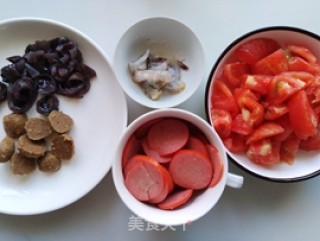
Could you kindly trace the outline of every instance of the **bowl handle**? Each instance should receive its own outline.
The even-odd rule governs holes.
[[[233,188],[241,188],[243,184],[243,177],[235,174],[229,173],[227,173],[227,176],[226,185]]]

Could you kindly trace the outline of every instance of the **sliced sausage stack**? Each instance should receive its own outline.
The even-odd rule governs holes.
[[[196,191],[215,186],[219,181],[223,172],[223,163],[219,156],[218,150],[211,144],[200,130],[192,124],[176,118],[160,118],[146,123],[136,130],[133,135],[129,138],[124,148],[122,156],[122,165],[125,184],[131,194],[140,201],[153,204],[162,209],[170,210],[178,207],[187,202],[193,195]]]

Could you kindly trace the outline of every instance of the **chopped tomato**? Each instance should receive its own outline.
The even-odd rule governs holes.
[[[275,75],[288,70],[288,59],[286,51],[282,49],[280,49],[260,60],[253,66],[253,73],[257,74],[266,75]]]
[[[226,147],[229,151],[233,153],[237,153],[246,152],[248,148],[248,145],[246,144],[245,137],[242,135],[235,133],[231,133],[231,135],[227,138],[223,140],[223,142]]]
[[[280,48],[279,44],[275,41],[271,39],[265,38],[256,38],[243,43],[235,50],[235,53],[238,59],[245,63],[252,65],[253,65],[258,61],[263,58]]]
[[[300,145],[299,147],[304,150],[309,151],[320,150],[320,129],[318,129],[316,134],[314,136],[310,137],[309,138],[305,140],[301,140]]]
[[[300,138],[298,137],[293,133],[281,143],[280,156],[281,161],[287,162],[288,164],[292,164],[295,156],[298,151],[300,142]]]
[[[316,63],[317,59],[315,55],[313,55],[313,54],[309,49],[304,46],[292,45],[287,46],[287,48],[290,52],[291,55],[294,55],[299,56],[305,59],[307,62],[312,63]]]
[[[314,63],[310,63],[303,59],[303,58],[296,56],[292,56],[288,61],[288,70],[291,71],[303,71],[308,72],[314,75],[316,75],[320,74],[320,67],[318,64]]]
[[[226,64],[223,69],[223,75],[228,84],[229,84],[232,86],[239,86],[241,83],[244,75],[249,73],[249,68],[247,64],[240,62],[236,62],[234,63]]]
[[[231,129],[234,132],[243,135],[248,135],[253,132],[253,127],[249,122],[244,119],[242,114],[238,114],[232,122]]]
[[[242,96],[237,99],[238,104],[241,109],[241,112],[244,120],[250,124],[250,125],[255,126],[259,125],[263,120],[264,114],[264,107],[260,103],[253,99],[249,97],[245,96]]]
[[[289,119],[288,114],[286,114],[275,120],[274,121],[281,126],[284,130],[283,132],[272,137],[272,140],[275,141],[281,142],[285,140],[290,136],[293,131],[293,128],[291,127]]]
[[[213,109],[220,110],[213,114],[217,116],[214,124],[227,149],[234,153],[245,152],[252,161],[260,165],[270,165],[283,161],[291,165],[299,148],[309,151],[320,150],[320,63],[318,63],[317,56],[304,46],[296,45],[281,46],[274,41],[266,38],[257,38],[245,42],[239,45],[231,58],[233,62],[225,64],[220,74],[221,79],[214,87],[213,95],[211,99]]]
[[[316,134],[318,124],[318,120],[315,114],[308,101],[306,91],[300,90],[294,95],[289,99],[288,104],[289,112],[289,117],[290,123],[296,135],[301,139],[305,140],[310,137]]]
[[[272,105],[265,108],[265,112],[264,119],[267,120],[273,120],[277,119],[282,116],[288,113],[288,109],[287,105],[283,104],[277,106],[276,105]]]
[[[276,135],[281,133],[284,132],[284,128],[280,125],[275,122],[267,122],[262,124],[254,130],[252,134],[248,137],[247,142],[247,144],[264,139],[269,138]]]
[[[239,111],[236,101],[231,91],[225,83],[219,80],[214,81],[213,93],[211,99],[212,105],[214,108],[226,110],[230,112],[231,116],[236,116]]]
[[[276,142],[271,142],[270,139],[264,139],[251,143],[249,146],[248,151],[247,149],[247,154],[250,159],[257,164],[264,165],[270,165],[275,164],[280,162],[280,144]]]
[[[215,129],[221,138],[223,139],[229,136],[231,132],[231,125],[232,121],[230,113],[228,111],[220,109],[212,109],[211,112],[211,118],[213,122],[213,125]]]
[[[244,78],[243,84],[243,88],[252,90],[252,91],[262,95],[266,95],[268,91],[269,85],[273,77],[272,76],[262,75],[246,75]]]
[[[306,88],[306,92],[309,100],[309,103],[311,103],[311,105],[316,105],[320,103],[320,76],[316,76],[318,77],[315,77],[313,83],[312,83]]]
[[[306,83],[300,79],[285,75],[276,75],[271,82],[269,87],[268,98],[269,103],[274,105],[278,105],[282,103],[295,93],[306,86]]]

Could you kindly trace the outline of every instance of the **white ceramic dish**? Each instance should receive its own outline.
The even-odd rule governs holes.
[[[218,75],[221,67],[228,62],[230,62],[230,57],[234,49],[242,43],[250,39],[261,37],[265,37],[273,39],[280,43],[281,45],[290,44],[303,45],[307,47],[320,59],[319,36],[308,31],[292,27],[269,27],[250,32],[237,39],[228,46],[222,53],[216,62],[211,71],[207,84],[205,101],[206,107],[207,119],[212,123],[210,116],[211,103],[208,101],[212,93],[212,88],[214,81]],[[308,152],[300,150],[297,154],[293,165],[289,165],[285,163],[282,163],[269,167],[258,165],[249,160],[245,154],[236,154],[232,153],[225,148],[228,154],[236,164],[237,164],[245,170],[254,175],[271,181],[282,182],[292,182],[304,180],[320,174],[320,152],[312,151],[313,152]]]
[[[123,35],[119,41],[116,48],[113,60],[114,70],[121,85],[127,95],[140,104],[152,108],[161,108],[177,106],[186,100],[196,91],[204,77],[205,63],[204,51],[200,42],[193,31],[183,24],[176,20],[162,17],[156,17],[142,20],[132,25]],[[186,82],[186,88],[178,94],[172,95],[163,95],[157,100],[152,100],[145,95],[138,85],[133,82],[128,67],[128,63],[135,60],[144,53],[149,48],[151,53],[162,57],[173,58],[183,61],[189,68],[189,70],[181,72],[181,79]]]
[[[127,123],[127,107],[124,94],[117,81],[108,59],[96,44],[82,33],[71,27],[51,20],[41,19],[11,19],[0,23],[0,67],[5,66],[9,63],[5,58],[14,55],[22,55],[27,44],[32,43],[36,40],[49,39],[63,35],[77,41],[84,58],[84,62],[97,71],[97,77],[91,80],[91,90],[81,99],[72,99],[59,96],[60,104],[60,110],[68,114],[74,119],[75,125],[70,134],[74,138],[75,146],[75,154],[71,160],[63,163],[61,168],[57,173],[47,174],[37,170],[28,176],[22,177],[13,175],[9,169],[8,163],[0,164],[0,212],[10,214],[22,215],[37,214],[56,210],[74,202],[86,194],[99,183],[109,170],[114,157],[116,144]],[[6,114],[10,113],[5,102],[0,105],[0,120]],[[31,116],[36,115],[35,106],[27,114]],[[4,130],[0,127],[0,136],[4,137]]]
[[[198,116],[190,112],[181,109],[171,108],[165,108],[151,111],[139,117],[130,124],[121,138],[116,153],[116,159],[113,164],[112,171],[114,183],[117,191],[122,200],[130,210],[140,217],[150,222],[162,225],[181,225],[189,223],[198,219],[211,210],[219,200],[223,192],[226,185],[231,187],[240,188],[243,183],[243,177],[232,174],[228,172],[228,163],[226,154],[224,151],[223,145],[216,134],[208,123]],[[128,140],[138,128],[149,121],[166,117],[171,117],[185,120],[199,128],[206,136],[210,142],[212,144],[217,148],[224,165],[224,171],[222,177],[216,186],[207,189],[180,208],[172,210],[162,210],[154,206],[143,203],[134,198],[125,186],[122,170],[121,160],[123,149]]]

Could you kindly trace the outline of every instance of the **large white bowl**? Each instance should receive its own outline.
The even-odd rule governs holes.
[[[181,109],[171,108],[164,108],[151,111],[139,117],[130,124],[122,136],[118,145],[116,153],[116,158],[113,164],[112,171],[114,183],[117,191],[122,200],[130,210],[140,217],[150,222],[162,225],[181,225],[189,223],[196,220],[204,215],[213,208],[220,198],[226,185],[237,188],[241,188],[243,181],[243,177],[232,174],[228,172],[228,164],[227,157],[222,144],[219,138],[208,123],[198,116],[190,112]],[[180,208],[173,210],[162,210],[154,206],[138,201],[126,188],[122,171],[122,164],[121,159],[124,148],[128,140],[139,127],[152,120],[160,119],[162,118],[177,118],[188,122],[199,128],[213,145],[218,149],[222,162],[223,160],[224,171],[222,177],[216,186],[207,189]]]
[[[207,118],[210,123],[213,123],[210,115],[211,105],[210,96],[211,98],[214,81],[218,77],[221,72],[221,67],[232,60],[232,54],[237,47],[244,42],[255,38],[264,37],[274,39],[282,45],[292,44],[299,45],[303,45],[307,47],[320,59],[320,37],[312,32],[294,27],[282,26],[278,26],[274,27],[269,27],[256,30],[245,34],[231,43],[221,54],[214,65],[208,78],[206,89],[205,101]],[[236,154],[231,152],[226,148],[224,148],[233,161],[239,166],[251,174],[270,181],[281,182],[292,182],[304,180],[320,174],[320,152],[318,151],[308,152],[300,150],[296,156],[294,163],[290,165],[283,163],[271,166],[266,166],[258,165],[249,160],[245,154]]]
[[[152,108],[161,108],[177,106],[186,100],[196,91],[204,77],[205,65],[205,60],[203,48],[199,40],[193,31],[188,27],[182,23],[173,19],[161,17],[153,17],[155,18],[144,19],[132,25],[123,35],[117,44],[113,60],[114,69],[118,80],[123,89],[129,97],[140,104]],[[152,53],[164,57],[171,58],[175,58],[184,62],[190,69],[186,71],[181,71],[181,79],[186,82],[186,88],[178,94],[161,96],[159,100],[152,100],[146,96],[137,84],[132,81],[128,67],[128,63],[135,60],[144,53],[148,48]]]
[[[54,38],[62,35],[77,41],[85,62],[96,71],[97,77],[91,80],[91,90],[81,99],[71,99],[66,97],[58,96],[60,103],[60,110],[72,117],[75,124],[70,134],[73,138],[75,143],[75,154],[70,161],[62,163],[61,169],[56,173],[48,174],[38,170],[27,176],[22,177],[11,174],[8,163],[0,163],[0,212],[9,214],[26,215],[43,213],[59,209],[76,201],[85,195],[99,183],[109,170],[115,154],[116,143],[127,124],[127,108],[125,96],[117,81],[108,58],[95,42],[74,28],[59,22],[46,19],[24,18],[20,19],[11,19],[0,22],[0,66],[2,67],[10,63],[4,58],[14,55],[23,55],[27,45],[36,41]],[[6,103],[0,103],[0,121],[2,117],[10,112]],[[34,106],[27,114],[31,116],[37,115]],[[0,127],[0,136],[5,137],[4,128]]]

